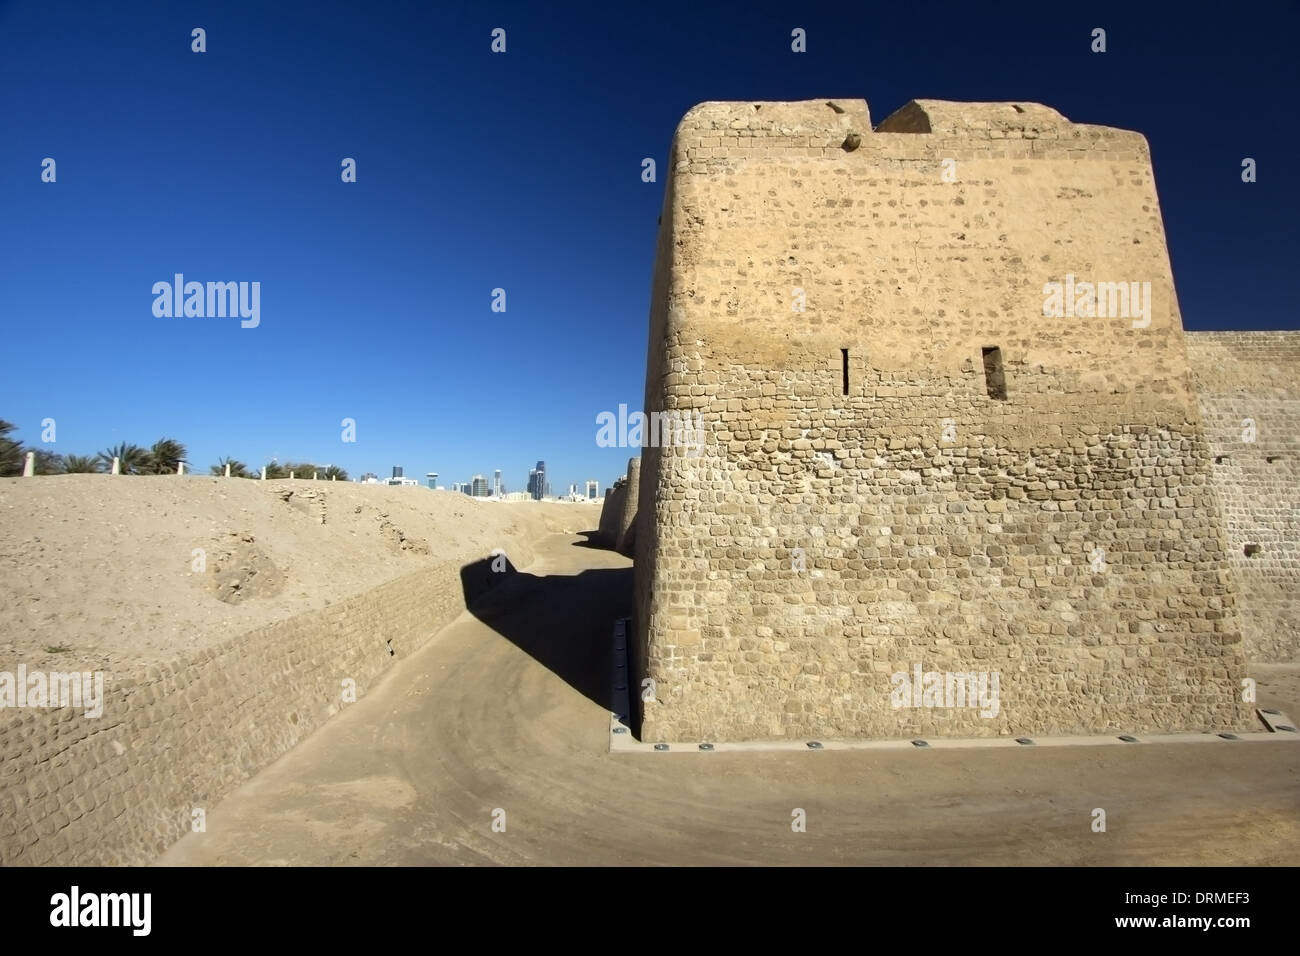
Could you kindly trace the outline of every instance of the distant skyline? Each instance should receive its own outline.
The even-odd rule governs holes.
[[[438,473],[439,487],[448,490],[460,490],[463,486],[484,492],[484,496],[511,493],[532,493],[532,477],[535,471],[531,468],[529,474],[517,487],[513,487],[506,476],[498,469],[493,469],[494,476],[490,478],[485,472],[477,471],[465,480]],[[553,484],[548,478],[544,478],[551,497],[563,497],[574,489],[585,496],[590,485],[595,485],[598,490],[604,487],[598,479],[588,476],[587,478],[566,480],[563,492],[556,492]],[[359,480],[367,475],[376,474],[372,472],[367,472],[362,475],[348,476],[353,480]],[[404,466],[394,465],[392,471],[404,470]],[[502,486],[496,485],[499,477]]]
[[[146,446],[165,436],[186,443],[195,472],[231,455],[255,470],[271,458],[340,465],[354,477],[403,465],[411,476],[437,470],[445,485],[500,468],[510,490],[543,458],[555,489],[595,478],[604,491],[638,450],[597,446],[598,414],[642,406],[651,274],[671,136],[680,117],[699,101],[864,97],[876,124],[912,98],[1042,102],[1075,121],[1138,130],[1149,139],[1184,324],[1189,329],[1296,329],[1295,224],[1300,188],[1289,169],[1300,135],[1289,118],[1300,81],[1293,46],[1300,22],[1295,5],[1269,0],[1247,8],[1027,4],[898,6],[736,3],[680,7],[394,4],[49,5],[0,1],[0,298],[9,367],[0,379],[0,416],[19,425],[18,439],[39,447],[43,419],[57,421],[56,453],[91,454],[125,440]],[[201,318],[154,288],[177,276],[203,284]],[[1107,29],[1107,53],[1089,51],[1093,28]],[[793,28],[806,30],[807,53],[790,51]],[[1257,161],[1257,182],[1241,182],[1242,159]],[[492,29],[506,29],[506,53],[491,52]],[[192,52],[194,27],[205,29],[205,52]],[[643,182],[644,159],[656,161],[656,181]],[[55,182],[42,182],[45,158],[55,160]]]
[[[491,469],[495,476],[490,478],[487,474],[479,470],[464,480],[447,476],[437,471],[438,487],[447,490],[458,490],[463,486],[484,490],[487,496],[524,491],[528,488],[530,475],[520,482],[520,487],[514,488],[500,469]],[[603,487],[598,479],[589,477],[582,479],[574,479],[564,482],[565,492],[557,494],[552,483],[547,478],[547,487],[552,497],[567,495],[572,488],[585,495],[588,486],[593,484],[599,489]],[[388,478],[371,469],[358,474],[349,473],[349,481],[361,481],[371,476],[382,483]],[[406,470],[404,465],[396,464],[386,470],[391,477],[402,477]],[[421,472],[427,479],[421,483],[428,487],[427,478],[429,472]],[[412,472],[407,478],[415,478],[416,473]],[[501,482],[500,488],[496,483],[498,476]]]

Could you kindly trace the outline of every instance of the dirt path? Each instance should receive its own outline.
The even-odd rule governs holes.
[[[537,547],[538,562],[495,593],[489,609],[463,616],[394,670],[380,686],[207,814],[207,833],[189,835],[158,860],[163,864],[810,864],[1300,864],[1300,744],[1159,745],[953,751],[610,755],[607,746],[609,639],[612,619],[631,610],[630,562],[615,554],[586,547],[575,537],[557,534]],[[791,832],[792,809],[806,810],[807,833]],[[1092,809],[1107,812],[1107,833],[1091,832]],[[493,832],[493,810],[505,810],[506,832]]]

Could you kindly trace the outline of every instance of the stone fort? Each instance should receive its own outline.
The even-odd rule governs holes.
[[[1300,336],[1287,333],[1183,333],[1147,141],[1137,132],[1073,123],[1042,104],[912,101],[874,128],[864,100],[703,103],[684,116],[673,139],[654,270],[644,408],[702,413],[708,438],[701,454],[647,446],[635,481],[636,685],[650,687],[639,713],[642,740],[731,740],[800,737],[868,738],[1252,729],[1257,720],[1241,692],[1246,659],[1294,659],[1297,649],[1293,374]],[[923,671],[1000,676],[996,715],[968,706],[898,706],[894,675]]]

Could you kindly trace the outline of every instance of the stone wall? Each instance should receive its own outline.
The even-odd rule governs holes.
[[[656,698],[642,706],[642,738],[687,740],[1241,729],[1253,721],[1237,690],[1245,662],[1208,453],[1194,397],[1147,143],[1138,133],[1073,123],[1036,104],[957,104],[916,101],[874,131],[863,101],[708,104],[690,110],[674,137],[653,283],[645,410],[702,411],[709,441],[697,457],[680,448],[644,449],[637,542],[637,674],[655,679]],[[1045,284],[1069,277],[1095,282],[1150,282],[1150,320],[1044,316]],[[924,671],[999,674],[1001,704],[993,717],[967,707],[894,707],[892,674]]]
[[[598,540],[604,547],[611,548],[615,546],[619,532],[619,526],[626,504],[626,476],[618,478],[607,493],[604,500],[598,526],[597,535]]]
[[[1187,334],[1187,349],[1213,462],[1213,485],[1223,511],[1231,568],[1239,589],[1244,642],[1248,658],[1264,662],[1300,661],[1300,460],[1300,332],[1196,332]]]
[[[633,458],[628,460],[627,473],[618,479],[604,501],[598,527],[597,538],[604,546],[628,555],[634,554],[637,529],[637,513],[639,505],[641,458]]]
[[[298,743],[343,707],[343,680],[354,680],[357,700],[380,679],[397,658],[412,653],[465,608],[459,562],[450,562],[403,577],[337,604],[245,633],[190,659],[106,683],[103,716],[87,719],[81,709],[8,709],[0,731],[0,865],[137,865],[148,863],[190,829],[195,807],[210,812],[220,799]]]
[[[634,553],[640,483],[641,458],[629,459],[627,467],[626,482],[618,520],[614,548],[627,556]]]

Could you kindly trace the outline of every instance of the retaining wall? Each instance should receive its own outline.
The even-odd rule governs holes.
[[[84,708],[41,709],[11,708],[0,713],[0,865],[138,865],[150,862],[191,828],[194,808],[209,812],[224,796],[300,742],[344,706],[343,680],[354,680],[357,700],[369,691],[399,657],[412,653],[466,608],[459,560],[406,575],[333,605],[245,633],[193,657],[128,676],[105,675],[104,712],[100,718],[84,717]]]

